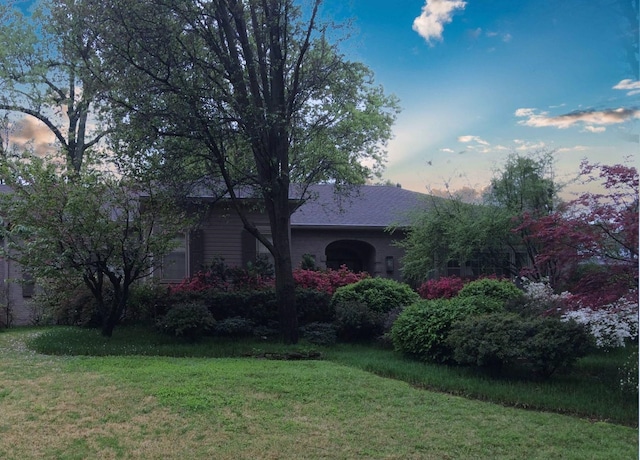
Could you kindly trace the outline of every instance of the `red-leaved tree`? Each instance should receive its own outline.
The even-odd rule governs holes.
[[[580,172],[586,184],[600,182],[601,192],[586,192],[578,198],[566,204],[550,215],[537,218],[526,214],[521,225],[517,230],[526,232],[530,241],[537,246],[537,253],[531,275],[536,278],[547,277],[556,289],[567,289],[574,293],[582,303],[595,307],[609,303],[638,288],[638,173],[637,168],[620,164],[611,166],[583,161]]]

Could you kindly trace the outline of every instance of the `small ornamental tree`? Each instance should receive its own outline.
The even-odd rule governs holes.
[[[3,255],[19,262],[35,279],[71,279],[80,276],[95,298],[103,335],[111,336],[113,330],[124,314],[133,282],[150,275],[154,268],[153,259],[169,251],[175,235],[185,223],[184,217],[172,207],[166,197],[157,196],[151,189],[104,172],[95,167],[91,170],[87,160],[80,173],[70,172],[57,163],[34,156],[26,156],[15,161],[7,160],[3,165],[1,177],[12,191],[1,196],[2,236],[7,240],[9,249]]]
[[[567,289],[573,293],[582,305],[595,306],[608,304],[638,288],[638,198],[639,184],[637,168],[623,165],[608,166],[585,162],[580,167],[585,183],[600,182],[603,191],[599,193],[591,192],[586,193],[550,215],[541,217],[526,214],[521,226],[516,230],[527,232],[529,241],[535,244],[538,250],[530,276],[538,279],[547,276],[556,290]]]

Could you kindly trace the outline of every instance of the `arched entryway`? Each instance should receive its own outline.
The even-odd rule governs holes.
[[[339,269],[343,264],[352,271],[357,272],[366,271],[373,274],[375,263],[375,248],[368,243],[356,240],[341,240],[330,243],[325,250],[326,264],[327,268]]]

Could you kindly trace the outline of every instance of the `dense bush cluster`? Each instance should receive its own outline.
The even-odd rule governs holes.
[[[508,280],[481,279],[466,284],[455,297],[419,301],[405,309],[398,317],[391,329],[391,339],[396,349],[421,360],[481,367],[496,372],[504,368],[525,367],[534,374],[543,377],[548,377],[558,368],[572,365],[577,359],[587,353],[592,343],[592,338],[584,326],[574,321],[563,321],[559,318],[537,314],[540,299],[524,293]],[[545,308],[550,304],[545,300]]]
[[[573,321],[564,322],[557,318],[549,317],[525,318],[517,314],[504,312],[467,318],[453,324],[445,342],[453,351],[453,360],[460,364],[484,367],[496,372],[507,366],[512,367],[519,365],[527,366],[533,373],[542,377],[549,377],[557,368],[570,366],[580,357],[585,355],[590,350],[591,338],[585,328]]]
[[[446,343],[446,338],[454,322],[475,315],[500,311],[503,307],[502,303],[485,296],[444,299],[421,300],[406,308],[397,318],[391,329],[391,339],[396,349],[424,361],[447,363],[452,361],[452,351]]]

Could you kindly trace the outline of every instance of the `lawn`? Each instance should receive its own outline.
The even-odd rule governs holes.
[[[251,354],[261,356],[288,352],[255,344],[248,350],[238,345],[206,343],[198,345],[171,346],[160,339],[149,347],[141,346],[142,341],[118,339],[118,330],[108,345],[94,339],[94,356],[46,355],[37,353],[24,345],[43,330],[17,329],[0,333],[0,459],[59,458],[63,459],[86,458],[206,458],[225,459],[372,458],[423,459],[488,458],[598,458],[625,459],[638,458],[638,432],[634,427],[554,413],[528,410],[423,389],[415,384],[374,374],[380,355],[355,346],[350,354],[346,346],[323,352],[326,359],[289,361],[238,357],[209,357]],[[75,348],[83,341],[69,329],[54,329],[53,334],[63,332],[71,339],[60,347]],[[153,356],[151,350],[163,355],[176,354],[177,349],[187,357]],[[299,355],[306,356],[308,349],[298,348]]]

